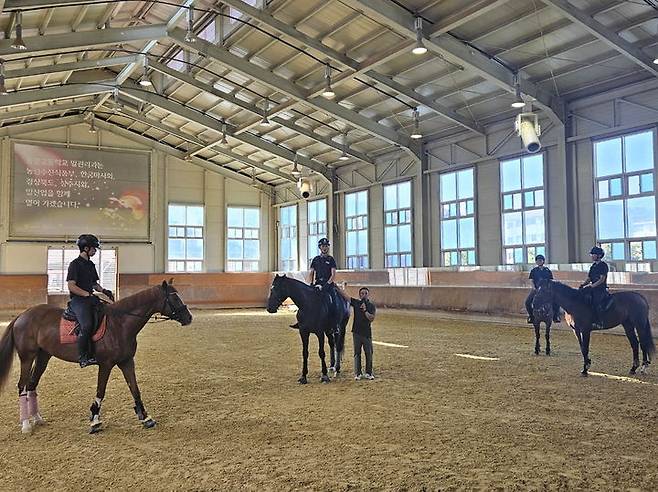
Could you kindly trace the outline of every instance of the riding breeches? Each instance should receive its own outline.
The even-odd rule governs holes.
[[[525,301],[525,306],[528,316],[533,316],[533,308],[532,304],[536,294],[536,289],[532,289],[528,295]],[[554,316],[558,315],[560,309],[558,304],[554,303],[552,307],[553,309]]]
[[[80,327],[80,331],[77,342],[78,342],[79,353],[82,355],[89,353],[89,348],[91,344],[91,336],[95,326],[95,296],[85,298],[76,296],[72,298],[69,304],[72,311],[74,312]]]

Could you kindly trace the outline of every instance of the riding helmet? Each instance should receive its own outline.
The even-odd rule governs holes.
[[[318,247],[323,246],[323,245],[330,246],[330,243],[328,239],[327,238],[323,238],[318,241]]]
[[[535,261],[540,260],[545,261],[545,259],[544,255],[540,254],[539,254],[535,256]]]
[[[605,251],[600,247],[596,246],[591,249],[589,254],[593,255],[597,255],[601,257],[601,258],[604,257],[605,253]]]
[[[83,234],[79,236],[79,237],[76,243],[80,250],[83,251],[85,247],[92,247],[100,250],[100,242],[98,238],[94,235],[90,234]]]

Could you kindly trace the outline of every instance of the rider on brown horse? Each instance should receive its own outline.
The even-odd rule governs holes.
[[[100,247],[100,242],[97,237],[91,234],[82,234],[76,242],[81,254],[69,264],[67,276],[67,283],[70,294],[69,308],[73,311],[80,326],[80,332],[78,337],[79,363],[82,368],[99,363],[91,356],[91,337],[94,329],[95,311],[97,304],[101,301],[92,294],[94,290],[101,292],[113,301],[113,293],[109,290],[104,288],[98,283],[99,277],[95,265],[90,259]]]
[[[591,296],[592,310],[594,315],[594,319],[592,323],[594,329],[601,329],[601,313],[605,311],[609,296],[607,288],[607,275],[609,271],[609,267],[602,259],[606,252],[601,248],[596,246],[591,249],[590,254],[593,263],[589,270],[588,277],[580,286],[581,290],[587,288],[591,289]]]

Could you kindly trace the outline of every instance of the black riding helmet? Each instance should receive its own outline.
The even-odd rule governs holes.
[[[545,259],[544,255],[539,254],[535,256],[535,261],[540,260],[545,261]]]
[[[323,238],[318,241],[318,247],[323,246],[323,245],[330,246],[330,243],[328,239],[327,238]]]
[[[600,247],[596,246],[591,249],[589,254],[593,255],[597,255],[602,258],[605,256],[605,251]]]
[[[92,247],[98,249],[102,248],[101,247],[99,239],[95,235],[89,234],[83,234],[79,236],[76,242],[77,246],[78,246],[80,251],[83,251],[85,247]]]

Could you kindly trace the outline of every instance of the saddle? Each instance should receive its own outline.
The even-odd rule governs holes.
[[[76,343],[78,334],[80,330],[80,326],[76,318],[75,313],[71,310],[69,304],[62,314],[59,327],[60,339],[60,344],[69,344]],[[100,304],[94,308],[94,325],[92,333],[92,342],[96,342],[104,337],[106,330],[106,318],[103,305]]]

